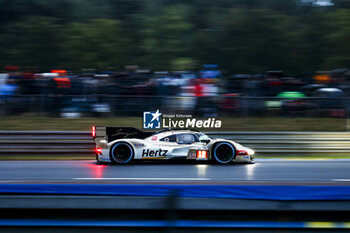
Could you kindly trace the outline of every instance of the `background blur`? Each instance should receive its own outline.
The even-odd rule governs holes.
[[[164,113],[188,113],[198,117],[215,117],[223,119],[224,130],[297,130],[344,131],[348,129],[347,120],[350,104],[350,1],[346,0],[191,0],[50,0],[0,0],[0,123],[1,129],[89,129],[91,124],[97,124],[141,127],[142,111],[159,109]]]

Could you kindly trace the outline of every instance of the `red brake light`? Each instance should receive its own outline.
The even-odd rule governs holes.
[[[98,154],[102,154],[102,149],[99,147],[96,148],[96,153]]]
[[[92,137],[94,137],[95,139],[96,135],[96,127],[94,126],[92,126]]]
[[[66,74],[68,72],[65,70],[51,70],[51,73]]]

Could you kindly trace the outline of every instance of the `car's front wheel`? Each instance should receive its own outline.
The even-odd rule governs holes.
[[[213,156],[214,160],[218,163],[225,164],[230,163],[235,157],[236,151],[234,147],[231,143],[227,142],[220,142],[215,145],[213,149]]]
[[[124,164],[131,162],[134,156],[134,151],[132,147],[129,143],[123,142],[117,142],[111,147],[110,154],[111,161],[115,163]]]

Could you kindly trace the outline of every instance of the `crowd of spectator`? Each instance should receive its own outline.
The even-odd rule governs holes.
[[[260,112],[270,107],[278,107],[282,109],[295,110],[309,108],[320,108],[320,101],[317,105],[306,104],[298,97],[334,97],[339,98],[348,96],[350,88],[348,77],[350,73],[347,69],[337,69],[330,72],[321,72],[301,77],[291,77],[284,75],[282,71],[270,71],[259,74],[250,75],[246,74],[225,75],[214,65],[208,65],[198,72],[190,71],[153,71],[136,67],[127,68],[123,71],[97,71],[93,69],[83,69],[80,73],[75,73],[64,70],[52,70],[46,73],[41,73],[29,71],[22,71],[17,67],[5,67],[5,72],[0,74],[0,97],[2,114],[18,114],[29,111],[42,112],[69,117],[80,116],[84,114],[109,115],[129,115],[136,114],[146,109],[161,108],[168,111],[173,111],[189,112],[200,115],[218,115],[219,111],[235,114],[238,110]],[[274,104],[270,98],[282,99],[279,104]],[[336,108],[344,108],[343,104]],[[288,101],[282,101],[285,97]]]

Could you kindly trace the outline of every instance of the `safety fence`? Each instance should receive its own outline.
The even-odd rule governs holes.
[[[242,144],[255,150],[258,156],[275,156],[282,157],[286,155],[305,156],[317,155],[340,156],[346,156],[350,155],[350,133],[344,132],[208,132],[209,137],[218,138],[230,139]],[[5,158],[9,158],[19,156],[24,158],[32,156],[57,158],[59,157],[72,158],[93,159],[95,145],[92,139],[90,132],[86,131],[0,131],[0,157]]]

